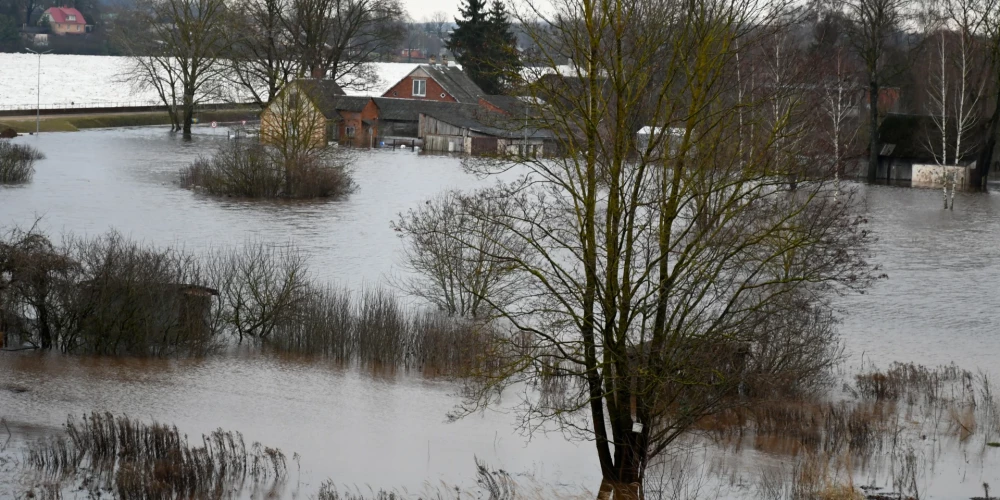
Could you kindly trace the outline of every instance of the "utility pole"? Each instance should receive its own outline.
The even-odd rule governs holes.
[[[38,52],[27,47],[26,50],[37,55],[38,56],[37,77],[36,100],[36,135],[40,134],[40,69],[41,55],[50,53],[53,50],[49,50],[44,52]]]

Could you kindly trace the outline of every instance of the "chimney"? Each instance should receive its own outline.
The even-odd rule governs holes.
[[[321,79],[325,78],[326,74],[325,70],[321,68],[313,68],[311,72],[311,77],[315,79]]]
[[[430,56],[429,57],[429,64],[432,65],[436,65],[436,57],[432,55]]]

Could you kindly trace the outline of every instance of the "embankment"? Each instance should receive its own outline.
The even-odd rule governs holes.
[[[76,114],[41,115],[37,128],[42,132],[67,132],[85,129],[163,125],[171,124],[167,111],[130,111],[128,112],[107,112]],[[260,114],[256,108],[237,108],[235,109],[215,109],[196,112],[197,123],[207,123],[212,121],[227,122],[246,120],[256,120]],[[19,133],[26,134],[36,132],[36,116],[30,115],[0,117],[0,129],[12,128]]]

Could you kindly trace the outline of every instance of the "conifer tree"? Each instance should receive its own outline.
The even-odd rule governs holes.
[[[521,66],[516,46],[516,40],[511,31],[509,17],[501,1],[494,0],[492,8],[487,9],[486,0],[465,0],[460,11],[462,18],[456,20],[457,26],[446,46],[454,54],[468,76],[488,94],[496,94],[503,93]]]

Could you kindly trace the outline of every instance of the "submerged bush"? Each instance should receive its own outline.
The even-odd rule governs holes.
[[[347,162],[328,151],[316,151],[300,154],[296,157],[286,158],[275,149],[253,141],[243,140],[232,140],[223,145],[209,158],[201,158],[182,171],[180,182],[182,187],[201,190],[212,195],[254,198],[319,198],[336,197],[348,194],[354,189],[353,181],[346,167]]]
[[[0,184],[16,184],[29,182],[34,175],[34,163],[38,160],[43,159],[44,155],[32,146],[21,144],[17,144],[5,139],[0,139]]]

